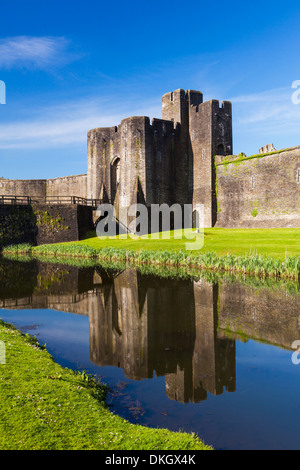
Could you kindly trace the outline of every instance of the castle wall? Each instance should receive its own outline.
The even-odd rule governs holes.
[[[28,196],[40,198],[44,198],[47,196],[76,196],[86,198],[87,190],[86,188],[87,184],[87,175],[78,175],[74,176],[70,176],[45,180],[47,179],[25,180],[18,180],[0,179],[0,196]]]
[[[215,171],[212,157],[218,153],[228,155],[232,153],[232,114],[231,103],[224,101],[220,107],[218,100],[203,102],[203,94],[198,91],[191,90],[185,91],[180,89],[162,96],[162,114],[164,119],[172,120],[176,129],[175,138],[174,160],[175,164],[175,201],[182,204],[193,204],[194,210],[197,205],[204,205],[204,227],[215,226],[217,205],[215,190]]]
[[[92,207],[84,206],[79,206],[74,204],[70,205],[67,204],[63,205],[55,204],[51,205],[47,204],[37,204],[32,206],[37,228],[36,243],[38,245],[75,241],[82,239],[87,232],[93,230],[92,214],[93,210]]]
[[[0,178],[0,196],[27,196],[46,197],[46,180],[42,179],[38,180],[14,180],[4,179]]]
[[[47,196],[75,196],[85,198],[87,197],[87,174],[71,176],[55,178],[46,180],[46,192]]]
[[[110,162],[113,160],[114,156],[119,156],[120,150],[120,129],[116,127],[109,128],[97,128],[89,131],[87,138],[88,151],[87,160],[87,199],[96,199],[105,197],[107,200],[111,199],[110,176]]]
[[[193,159],[193,207],[197,206],[197,204],[204,204],[204,227],[212,227],[212,168],[211,159],[212,135],[211,131],[212,113],[212,102],[206,102],[195,108],[191,107],[190,120],[190,146]]]
[[[14,244],[29,243],[34,244],[36,240],[37,232],[36,220],[32,206],[16,205],[6,205],[0,204],[0,248],[4,246]]]
[[[232,128],[231,105],[227,102],[223,102],[220,108],[218,100],[212,100],[195,106],[191,100],[190,107],[190,117],[189,122],[191,145],[191,149],[193,157],[193,206],[195,207],[199,204],[204,204],[204,223],[205,227],[211,227],[215,225],[216,221],[216,211],[217,205],[215,191],[215,177],[213,159],[219,149],[225,155],[232,153]]]
[[[63,242],[76,241],[82,239],[87,232],[93,230],[93,208],[88,206],[48,204],[21,205],[0,205],[0,247],[12,244],[27,243],[38,245]]]
[[[149,130],[150,149],[147,153],[146,168],[146,189],[148,204],[173,204],[176,199],[175,193],[176,187],[176,167],[174,146],[175,144],[175,134],[173,122],[162,119],[152,119],[152,126]]]
[[[133,204],[138,203],[147,203],[146,172],[146,167],[148,158],[146,159],[147,152],[149,152],[150,122],[149,118],[136,116],[125,119],[121,122],[121,141],[120,164],[120,178],[119,201],[120,206],[124,207],[128,207]]]
[[[182,205],[192,203],[193,179],[193,163],[189,143],[189,112],[187,96],[185,90],[179,89],[173,92],[163,95],[162,100],[162,117],[166,120],[172,121],[174,126],[173,133],[173,162],[174,167],[172,177],[174,184],[174,202]]]
[[[248,228],[265,228],[300,227],[300,148],[295,148],[283,152],[252,158],[248,160],[238,158],[232,163],[228,163],[221,157],[216,158],[218,204],[217,227]]]
[[[128,208],[133,204],[140,203],[148,207],[152,204],[173,204],[175,200],[175,193],[176,183],[175,178],[174,141],[176,134],[173,122],[162,119],[153,119],[151,125],[148,117],[140,116],[123,119],[119,127],[94,129],[88,132],[88,163],[87,192],[88,198],[99,198],[106,202],[112,202],[119,217],[119,207]],[[116,187],[115,165],[118,161],[118,183]]]

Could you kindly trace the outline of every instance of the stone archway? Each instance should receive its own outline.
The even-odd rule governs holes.
[[[116,199],[117,194],[120,181],[120,158],[116,157],[111,164],[111,196],[112,204],[114,204]]]
[[[217,151],[216,155],[225,156],[226,156],[226,154],[225,145],[223,144],[219,144],[217,148]]]

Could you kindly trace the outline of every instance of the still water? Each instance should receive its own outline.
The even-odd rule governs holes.
[[[40,343],[44,344],[57,362],[64,366],[95,375],[112,388],[107,398],[112,410],[134,423],[197,433],[204,441],[218,449],[300,449],[300,366],[292,363],[292,343],[300,338],[300,289],[298,285],[267,284],[246,280],[201,277],[181,279],[142,273],[136,269],[114,269],[100,266],[80,267],[33,261],[24,262],[1,259],[0,264],[0,318],[16,325],[23,331],[36,336]]]

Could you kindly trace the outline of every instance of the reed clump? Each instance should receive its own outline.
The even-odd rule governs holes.
[[[143,249],[139,250],[129,250],[124,248],[110,247],[96,248],[82,244],[65,243],[49,245],[33,246],[26,244],[9,246],[4,247],[2,251],[3,255],[25,255],[51,257],[62,258],[60,257],[73,258],[92,259],[100,261],[118,262],[124,261],[138,265],[151,265],[181,268],[187,267],[202,270],[206,270],[217,271],[256,276],[298,280],[300,272],[300,257],[294,256],[287,256],[283,259],[254,253],[239,255],[229,254],[221,255],[211,251],[207,252],[191,251],[180,250],[176,251]]]

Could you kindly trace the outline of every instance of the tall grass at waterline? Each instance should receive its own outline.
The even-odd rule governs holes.
[[[225,255],[221,255],[215,252],[176,251],[160,250],[157,251],[145,249],[137,250],[127,250],[126,248],[106,247],[99,249],[84,244],[68,243],[60,243],[62,244],[45,245],[37,246],[23,245],[7,246],[2,250],[3,255],[25,255],[74,258],[88,258],[100,261],[118,262],[124,261],[138,265],[153,265],[170,267],[204,269],[265,277],[284,278],[298,280],[300,272],[300,257],[296,256],[287,256],[283,259],[258,254],[254,252],[242,255],[235,255],[230,253]]]
[[[31,254],[26,255],[6,252],[4,259],[26,263],[35,259],[40,262],[68,266],[74,266],[80,268],[96,268],[105,269],[116,272],[128,269],[137,269],[141,275],[148,276],[153,276],[166,279],[180,279],[198,281],[201,279],[207,282],[212,283],[226,282],[233,283],[239,282],[256,290],[265,289],[275,290],[284,289],[287,295],[296,295],[300,293],[300,285],[297,279],[290,277],[285,277],[259,276],[252,274],[245,274],[243,271],[238,273],[231,271],[210,269],[179,265],[175,266],[168,266],[156,264],[136,264],[134,260],[115,260],[111,261],[104,259],[77,257],[37,255]]]

